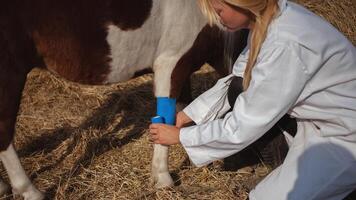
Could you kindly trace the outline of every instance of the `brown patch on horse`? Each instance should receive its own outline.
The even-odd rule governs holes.
[[[178,62],[173,71],[171,77],[171,87],[170,96],[173,98],[178,98],[185,103],[188,103],[190,98],[183,95],[188,94],[187,91],[182,91],[190,88],[181,83],[189,83],[190,75],[194,72],[201,68],[200,67],[206,63],[210,64],[221,76],[227,75],[229,70],[225,66],[224,56],[225,41],[225,37],[223,32],[219,28],[206,25],[198,35],[193,45],[182,57]],[[234,51],[232,54],[232,59],[235,60],[245,47],[247,43],[248,32],[244,30],[234,33],[234,38],[233,43]]]
[[[151,13],[153,2],[152,0],[126,0],[116,1],[115,0],[111,2],[112,14],[112,19],[115,25],[119,27],[123,30],[129,30],[136,29],[142,26],[146,20],[147,20]]]
[[[104,29],[96,33],[92,30],[83,28],[83,32],[87,32],[87,36],[82,38],[78,38],[70,33],[49,32],[39,29],[34,32],[33,37],[40,55],[41,55],[47,68],[51,71],[71,81],[87,84],[100,84],[106,80],[106,77],[109,72],[109,64],[110,60],[109,56],[109,46],[105,40],[106,37]]]
[[[95,0],[81,1],[75,1],[63,0],[59,1],[33,0],[35,1],[21,3],[18,9],[22,19],[26,24],[26,28],[33,38],[37,49],[44,62],[46,67],[51,71],[69,80],[89,84],[100,84],[105,80],[105,76],[109,73],[109,46],[106,41],[106,30],[105,25],[109,19],[107,15],[109,9],[106,5],[109,1],[103,2]]]

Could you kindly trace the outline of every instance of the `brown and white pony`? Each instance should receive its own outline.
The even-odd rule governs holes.
[[[0,8],[0,157],[8,174],[14,193],[21,195],[27,200],[44,199],[43,195],[30,181],[22,167],[12,143],[16,118],[27,74],[35,67],[42,67],[69,80],[85,84],[108,84],[127,80],[131,78],[138,72],[150,67],[154,73],[154,94],[158,97],[169,97],[187,101],[189,95],[184,95],[190,75],[205,63],[211,64],[222,74],[227,73],[226,69],[222,68],[224,60],[224,46],[225,36],[215,27],[207,26],[206,21],[200,12],[194,0],[43,0],[12,0],[0,2]],[[171,186],[173,182],[169,174],[167,165],[168,151],[167,147],[155,145],[152,167],[152,177],[156,187]],[[236,33],[233,44],[236,48],[231,57],[236,57],[245,45],[247,32]],[[0,179],[0,196],[6,192],[9,187]]]

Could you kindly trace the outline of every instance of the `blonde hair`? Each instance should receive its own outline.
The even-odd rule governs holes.
[[[252,70],[255,64],[262,45],[266,37],[268,27],[271,22],[275,16],[279,9],[278,4],[278,0],[218,0],[224,2],[248,11],[254,16],[255,25],[252,31],[250,40],[250,49],[248,61],[246,67],[244,74],[243,85],[245,91],[248,88],[252,77]],[[211,25],[215,24],[221,28],[222,26],[218,15],[215,11],[211,4],[211,0],[199,0],[199,4],[203,14],[207,17],[210,24]]]

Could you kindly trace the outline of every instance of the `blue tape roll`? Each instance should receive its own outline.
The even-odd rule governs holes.
[[[164,118],[160,116],[156,116],[151,118],[151,122],[155,124],[158,123],[164,123]]]
[[[158,97],[157,100],[157,116],[160,116],[164,118],[165,125],[166,124],[173,125],[175,124],[176,112],[176,99],[171,98],[167,97]]]

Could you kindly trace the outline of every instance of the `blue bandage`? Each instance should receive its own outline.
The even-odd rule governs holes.
[[[176,111],[176,99],[171,98],[167,97],[157,97],[157,113],[156,111],[157,116],[159,116],[163,118],[163,123],[171,125],[175,125]]]

